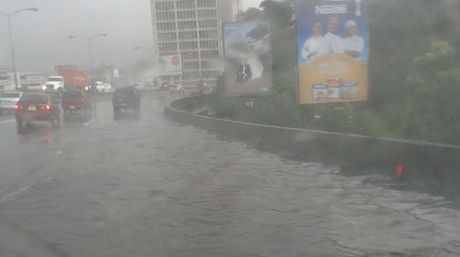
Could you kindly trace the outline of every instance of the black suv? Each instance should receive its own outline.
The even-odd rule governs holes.
[[[122,88],[116,89],[113,95],[112,101],[113,105],[113,112],[115,120],[119,119],[124,111],[126,110],[130,111],[134,111],[135,116],[138,117],[140,116],[140,94],[138,90],[132,87]]]

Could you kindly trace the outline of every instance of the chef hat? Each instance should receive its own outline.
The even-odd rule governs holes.
[[[352,20],[348,20],[346,23],[345,27],[347,28],[352,27],[357,27],[357,23],[356,22]]]

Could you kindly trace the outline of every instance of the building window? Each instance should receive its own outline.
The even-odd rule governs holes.
[[[174,2],[168,1],[161,1],[163,2],[159,2],[155,3],[155,6],[156,10],[170,10],[174,9]]]
[[[198,7],[216,7],[216,0],[197,0],[197,3]]]
[[[183,22],[178,22],[178,28],[181,29],[195,29],[196,27],[196,22],[194,21],[181,21]]]
[[[218,57],[219,55],[219,51],[217,50],[209,50],[205,51],[201,51],[201,58],[205,59],[207,58],[211,58]]]
[[[170,41],[178,39],[176,37],[176,33],[174,32],[167,32],[165,33],[158,33],[158,37],[159,41]]]
[[[176,29],[175,22],[169,22],[165,23],[157,23],[157,27],[159,31],[165,31],[174,30]]]
[[[211,68],[211,65],[209,61],[202,61],[201,64],[201,68]]]
[[[184,68],[189,70],[193,69],[197,69],[201,68],[199,66],[199,62],[184,62]]]
[[[202,28],[213,28],[217,27],[217,20],[200,20],[199,23],[199,27]]]
[[[176,42],[172,42],[170,43],[160,43],[159,46],[160,50],[164,52],[167,51],[177,50],[177,44]]]
[[[194,19],[196,18],[195,11],[178,11],[177,14],[177,18],[180,19]]]
[[[199,37],[203,39],[212,38],[212,39],[216,39],[218,36],[217,30],[208,30],[206,31],[199,31]]]
[[[197,37],[197,32],[195,31],[186,31],[184,32],[179,32],[179,39],[196,39]]]
[[[175,18],[175,13],[173,12],[157,12],[156,14],[157,20],[174,20]]]
[[[218,48],[218,41],[216,40],[208,40],[204,41],[200,41],[200,48]]]
[[[198,42],[194,41],[188,41],[184,42],[180,42],[180,49],[183,50],[195,49],[198,48]]]
[[[202,73],[202,77],[205,78],[216,78],[220,76],[221,74],[221,72],[219,71],[203,71]]]
[[[217,11],[215,9],[211,9],[209,10],[198,10],[198,17],[202,17],[205,18],[203,17],[209,18],[213,18],[217,17]]]
[[[195,0],[178,0],[180,1],[176,1],[176,5],[177,9],[187,9],[194,8],[195,6]]]
[[[200,77],[200,72],[198,71],[191,71],[189,72],[184,72],[183,79],[186,80],[190,80],[199,79]]]
[[[199,59],[198,58],[198,52],[183,52],[181,53],[183,60]]]

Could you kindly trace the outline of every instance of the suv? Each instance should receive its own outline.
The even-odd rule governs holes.
[[[61,104],[63,109],[67,112],[67,111],[82,110],[86,113],[91,111],[91,107],[92,105],[91,100],[86,93],[76,90],[68,90],[63,92],[62,97]]]
[[[59,128],[61,120],[60,119],[60,108],[58,104],[59,100],[57,96],[44,94],[26,94],[28,93],[22,95],[18,103],[14,107],[15,111],[15,115],[17,123],[17,132],[22,133],[23,131],[24,123],[28,123],[32,121],[46,121],[50,123],[53,128]]]
[[[138,118],[140,114],[140,94],[136,88],[130,87],[124,88],[116,89],[114,93],[112,98],[114,118],[115,120],[119,119],[121,115],[123,110],[133,110]]]

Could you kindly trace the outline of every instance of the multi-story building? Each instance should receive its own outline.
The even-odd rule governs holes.
[[[151,0],[154,46],[155,55],[163,56],[181,54],[183,65],[183,75],[163,76],[163,80],[173,81],[185,85],[195,85],[201,80],[213,85],[223,70],[221,58],[222,54],[222,23],[234,21],[238,13],[242,8],[242,0]]]

